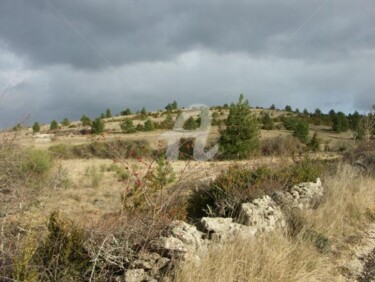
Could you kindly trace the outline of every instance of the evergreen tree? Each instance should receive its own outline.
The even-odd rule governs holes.
[[[301,142],[306,143],[308,140],[309,128],[309,124],[305,121],[301,120],[296,123],[296,124],[293,131],[293,136],[298,138]]]
[[[339,112],[333,117],[333,121],[332,130],[338,133],[347,131],[349,128],[349,123],[347,118],[343,112]]]
[[[112,113],[110,109],[108,109],[107,108],[105,117],[107,118],[111,118],[112,117]]]
[[[319,150],[320,145],[320,141],[318,137],[316,132],[315,132],[312,138],[309,142],[308,144],[308,148],[309,148],[313,151],[315,152]]]
[[[69,126],[70,124],[70,120],[68,118],[64,118],[62,122],[60,123],[64,126]]]
[[[292,107],[290,105],[286,105],[285,110],[285,111],[290,112],[292,112]]]
[[[53,120],[50,125],[50,130],[57,130],[58,128],[58,124],[56,120]]]
[[[186,122],[184,124],[183,128],[186,130],[194,130],[199,127],[198,126],[198,125],[195,119],[191,116],[186,120]]]
[[[101,118],[97,118],[92,122],[91,129],[91,133],[94,134],[100,134],[104,132],[105,125],[104,124]]]
[[[177,102],[175,101],[171,102],[173,103],[168,103],[166,107],[164,108],[168,111],[177,110],[178,106],[177,107]]]
[[[275,127],[274,123],[270,115],[268,114],[270,113],[267,113],[263,116],[262,121],[263,126],[262,128],[266,130],[273,130]]]
[[[91,119],[85,115],[83,115],[80,120],[81,121],[83,126],[91,126]]]
[[[146,181],[149,187],[153,189],[152,193],[153,192],[160,191],[168,185],[174,182],[176,178],[173,168],[169,162],[166,159],[164,155],[160,156],[156,159],[156,169],[153,170],[149,172],[146,176]]]
[[[128,108],[127,109],[121,112],[120,115],[124,116],[131,115],[132,115],[132,111]]]
[[[220,144],[220,150],[224,158],[234,158],[243,159],[249,157],[253,153],[259,149],[259,136],[260,134],[256,117],[250,114],[250,109],[248,101],[244,101],[243,95],[241,93],[239,100],[236,104],[231,104],[228,117],[226,121],[226,128],[222,130],[219,142]]]
[[[275,110],[276,108],[274,104],[272,104],[270,108],[271,110]]]
[[[38,122],[35,122],[32,127],[33,132],[36,133],[40,131],[40,126]]]
[[[168,112],[165,119],[162,123],[162,125],[161,123],[162,128],[166,129],[170,129],[173,128],[174,123],[173,120],[172,115]]]
[[[128,118],[124,120],[120,125],[121,128],[124,133],[133,133],[137,130],[136,129],[133,123],[133,120],[129,118]]]
[[[144,130],[147,131],[153,131],[155,127],[153,122],[149,119],[147,119],[144,125]]]
[[[305,116],[309,116],[309,113],[307,109],[305,108],[303,111],[303,115]]]

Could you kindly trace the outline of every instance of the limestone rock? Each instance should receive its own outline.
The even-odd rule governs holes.
[[[293,208],[306,209],[313,208],[319,201],[322,197],[324,191],[319,177],[316,182],[310,182],[301,183],[292,187],[289,192],[277,192],[272,196],[276,202],[284,207],[289,208]]]
[[[251,227],[236,223],[234,223],[232,218],[213,218],[205,217],[201,219],[201,223],[203,227],[210,235],[211,239],[218,240],[222,242],[232,241],[238,238],[246,239],[250,239],[254,237],[257,231],[256,228]]]
[[[284,216],[279,206],[268,196],[264,196],[263,198],[257,199],[250,203],[243,203],[241,206],[241,210],[240,214],[241,222],[248,226],[252,226],[256,228],[258,232],[265,232],[274,230],[278,226],[284,227],[286,223]]]

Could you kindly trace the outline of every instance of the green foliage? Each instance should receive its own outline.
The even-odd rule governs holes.
[[[86,276],[91,265],[91,259],[85,247],[86,239],[85,233],[79,228],[71,222],[62,217],[59,212],[52,212],[49,219],[48,226],[48,234],[44,242],[40,245],[35,254],[36,258],[35,259],[38,264],[44,266],[47,271],[45,271],[46,279],[49,281],[61,281],[61,279],[66,281],[73,278],[81,280],[82,278]]]
[[[309,149],[315,152],[319,150],[320,146],[320,141],[318,137],[316,131],[313,136],[310,141],[309,141],[307,145]]]
[[[293,131],[293,136],[299,139],[302,143],[306,143],[308,140],[309,128],[309,124],[305,121],[301,120],[296,123],[296,124]]]
[[[160,129],[172,129],[174,125],[174,122],[171,114],[169,113],[171,112],[167,112],[167,114],[164,121],[162,122],[161,123],[159,126]]]
[[[100,134],[104,132],[105,126],[102,120],[103,119],[97,118],[92,122],[91,129],[91,133],[94,134]]]
[[[348,120],[346,116],[343,112],[339,112],[333,117],[333,121],[332,130],[338,133],[347,131],[349,128],[349,124]]]
[[[121,128],[124,133],[132,133],[136,132],[136,128],[135,127],[132,119],[126,118],[120,125]]]
[[[57,130],[58,128],[58,124],[56,120],[53,120],[50,125],[50,130]]]
[[[53,163],[53,159],[50,153],[42,150],[32,149],[26,149],[20,156],[20,163],[21,171],[25,174],[27,175],[32,174],[42,175],[48,172],[51,168]]]
[[[147,131],[153,131],[155,128],[154,123],[149,119],[148,118],[145,122],[144,126],[144,130]]]
[[[120,115],[123,116],[132,115],[132,111],[128,108],[127,109],[121,112]]]
[[[298,119],[294,117],[286,117],[284,116],[281,118],[284,128],[288,130],[294,130],[298,122]]]
[[[68,118],[64,118],[62,122],[60,123],[64,126],[69,126],[71,123],[69,119]]]
[[[292,107],[290,105],[286,105],[285,110],[285,111],[290,112],[292,112]]]
[[[179,149],[179,159],[182,160],[192,160],[194,156],[194,153],[195,139],[180,138]]]
[[[177,102],[175,101],[171,102],[173,103],[168,103],[166,107],[165,106],[165,110],[170,111],[177,110],[178,106],[177,107]]]
[[[187,130],[194,130],[198,128],[198,125],[195,119],[191,116],[186,120],[186,121],[183,126],[184,129]]]
[[[138,123],[136,127],[136,131],[144,131],[144,126],[140,123]]]
[[[230,158],[243,159],[247,158],[258,150],[259,146],[259,136],[260,134],[256,117],[250,114],[248,100],[244,101],[242,93],[237,104],[232,104],[230,108],[229,115],[226,122],[226,128],[222,130],[219,142],[220,144],[220,149],[223,158],[230,159]]]
[[[275,127],[274,123],[270,115],[268,114],[270,113],[265,113],[262,118],[262,122],[263,126],[262,128],[266,130],[273,130]]]
[[[152,192],[156,191],[160,191],[170,184],[174,182],[176,178],[174,171],[170,163],[166,159],[164,155],[160,155],[156,160],[156,167],[155,169],[150,171],[146,177],[146,181],[148,185],[152,190]]]
[[[38,122],[35,122],[32,127],[33,132],[36,133],[40,131],[40,126]]]
[[[84,115],[83,115],[80,120],[83,126],[91,126],[91,120],[88,116]]]
[[[276,108],[274,104],[273,103],[270,107],[271,110],[275,110]]]
[[[107,118],[111,118],[112,116],[112,114],[111,109],[107,109],[106,112],[105,117]]]

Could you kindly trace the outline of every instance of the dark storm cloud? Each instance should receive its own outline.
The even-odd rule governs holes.
[[[284,1],[272,0],[253,1],[237,0],[178,1],[172,0],[147,1],[95,0],[0,0],[0,92],[5,94],[0,103],[0,126],[9,125],[30,113],[33,120],[48,121],[66,117],[78,119],[83,113],[95,116],[110,106],[115,113],[129,106],[136,110],[144,106],[151,109],[163,108],[167,102],[175,100],[185,106],[195,103],[217,104],[230,103],[242,92],[247,96],[253,105],[268,106],[274,103],[280,108],[290,103],[293,107],[313,109],[318,107],[326,111],[332,108],[347,111],[367,109],[374,102],[375,84],[375,2],[371,0],[317,0],[313,1],[289,0]]]
[[[105,65],[109,62],[115,65],[145,61],[171,60],[174,56],[198,46],[220,53],[241,52],[257,56],[267,56],[277,51],[277,56],[293,58],[320,60],[338,59],[350,55],[353,49],[371,49],[375,42],[374,32],[375,2],[368,0],[299,1],[295,0],[281,1],[274,0],[252,1],[237,0],[233,1],[216,0],[198,1],[177,1],[171,0],[149,1],[142,0],[134,1],[111,0],[107,1],[71,0],[62,1],[52,0],[2,0],[0,6],[0,35],[14,52],[21,55],[27,55],[34,64],[70,64],[76,67],[91,68]],[[287,42],[287,48],[278,49]],[[297,31],[299,36],[293,36]]]

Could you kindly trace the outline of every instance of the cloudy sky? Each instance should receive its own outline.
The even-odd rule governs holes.
[[[163,108],[169,102],[176,100],[183,107],[197,102],[212,105],[228,103],[237,99],[240,93],[244,93],[252,105],[269,107],[272,103],[281,108],[288,104],[295,108],[314,110],[317,106],[325,112],[332,108],[349,112],[354,110],[365,111],[375,100],[375,0],[204,0],[157,0],[105,0],[0,0],[0,127],[9,126],[30,115],[29,123],[34,121],[49,122],[53,119],[61,120],[65,117],[78,120],[84,112],[94,118],[109,107],[116,113],[128,107],[136,110],[144,106],[149,109]]]

